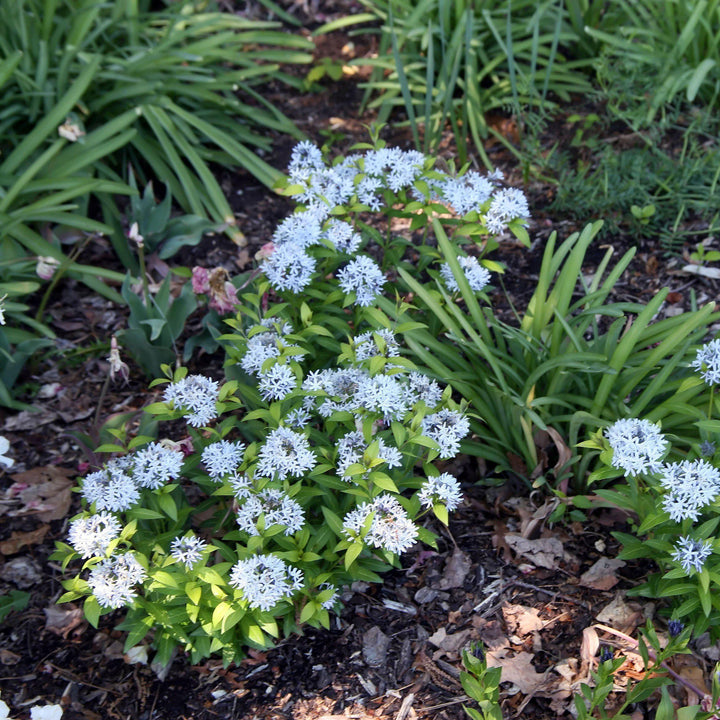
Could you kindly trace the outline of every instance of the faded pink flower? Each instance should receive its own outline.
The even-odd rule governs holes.
[[[208,294],[210,289],[209,284],[209,274],[207,269],[196,265],[192,270],[192,289],[195,294]]]
[[[116,374],[117,374],[127,383],[129,379],[129,368],[127,364],[121,360],[117,339],[114,335],[111,340],[111,345],[110,354],[107,361],[110,363],[110,377],[114,382]]]
[[[235,307],[239,302],[236,289],[229,280],[228,272],[222,267],[218,267],[208,270],[202,267],[196,266],[192,272],[192,289],[197,294],[204,294],[209,297],[209,306],[221,314],[227,314],[233,312]]]
[[[43,280],[50,280],[53,276],[60,263],[57,259],[51,256],[38,256],[38,261],[36,267],[36,274]]]
[[[255,259],[259,262],[270,257],[275,251],[275,246],[273,242],[268,242],[261,246],[260,250],[255,254]]]

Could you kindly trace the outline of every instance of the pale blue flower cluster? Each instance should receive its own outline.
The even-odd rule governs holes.
[[[517,218],[525,218],[529,217],[529,211],[527,199],[522,191],[516,188],[499,189],[493,197],[485,219],[485,224],[488,230],[493,233],[498,234],[502,233],[505,229],[508,223]]]
[[[491,279],[490,273],[485,267],[481,265],[476,257],[470,256],[458,256],[457,259],[461,269],[467,280],[468,284],[473,292],[480,292],[488,285]],[[458,283],[449,264],[445,262],[441,267],[441,275],[447,286],[452,291],[457,293],[460,289]]]
[[[245,445],[240,442],[234,442],[223,440],[209,444],[205,447],[201,455],[202,461],[206,468],[209,476],[214,480],[219,482],[224,477],[233,474],[241,464],[243,459],[245,449]]]
[[[263,515],[265,528],[275,525],[285,526],[284,534],[288,536],[293,534],[302,528],[305,523],[304,511],[301,505],[290,497],[282,490],[271,488],[267,488],[255,494],[251,491],[246,491],[243,504],[239,507],[236,517],[236,522],[241,529],[249,535],[259,536],[257,522]]]
[[[387,550],[394,553],[401,554],[409,549],[416,541],[418,534],[418,530],[398,500],[389,494],[377,496],[372,502],[365,502],[347,514],[343,520],[343,527],[347,536],[353,540],[361,538],[363,527],[368,518],[372,513],[372,518],[369,530],[362,539],[370,546]]]
[[[289,476],[300,477],[315,466],[317,459],[309,444],[307,437],[302,433],[294,431],[286,427],[280,427],[270,432],[259,452],[256,473],[261,476],[270,478],[283,480]]]
[[[286,336],[292,334],[294,328],[287,322],[277,322],[272,318],[264,318],[259,325],[255,327],[247,342],[247,349],[241,361],[241,366],[245,372],[251,375],[258,375],[266,361],[279,356],[282,349],[293,346],[285,342]]]
[[[141,488],[157,489],[180,476],[184,459],[182,453],[154,442],[137,451],[134,456],[133,478]]]
[[[337,274],[340,286],[346,294],[354,293],[358,305],[365,307],[372,305],[375,299],[380,293],[385,282],[385,276],[375,262],[367,256],[359,256],[340,269]]]
[[[397,357],[400,355],[400,346],[393,333],[389,330],[383,328],[376,331],[369,331],[354,337],[355,357],[357,361],[367,360],[374,357],[386,357],[384,358]]]
[[[83,481],[82,488],[83,495],[89,504],[94,504],[97,511],[108,510],[114,512],[127,510],[139,501],[141,488],[157,489],[180,475],[184,459],[181,452],[165,447],[158,443],[152,443],[134,454],[109,460],[103,468],[86,476]]]
[[[258,608],[264,611],[272,609],[277,603],[284,599],[289,599],[293,593],[301,589],[304,584],[304,576],[300,569],[287,565],[283,560],[274,555],[258,555],[239,561],[233,566],[230,575],[230,585],[239,590],[247,601],[250,608]]]
[[[117,609],[132,603],[137,594],[135,586],[144,580],[147,575],[145,570],[132,553],[128,552],[104,559],[91,570],[88,580],[89,585],[98,603],[103,607]]]
[[[704,345],[697,351],[696,356],[691,365],[694,369],[698,370],[706,383],[710,385],[715,385],[720,383],[720,337]]]
[[[462,494],[459,483],[455,477],[449,473],[445,472],[437,476],[433,476],[428,478],[421,488],[418,494],[418,498],[423,506],[430,508],[439,503],[445,505],[448,511],[453,511],[459,506],[462,500]]]
[[[421,421],[422,430],[425,435],[439,444],[439,456],[444,459],[454,457],[460,450],[460,441],[469,433],[469,418],[458,412],[444,408],[439,411],[426,416]]]
[[[720,493],[720,471],[705,460],[685,461],[669,464],[662,468],[660,481],[662,486],[669,491],[665,496],[663,502],[663,509],[670,515],[671,519],[677,522],[684,519],[690,519],[694,522],[698,519],[701,509],[711,503]]]
[[[170,543],[171,556],[176,562],[184,564],[187,570],[192,569],[202,558],[203,551],[208,547],[206,542],[198,538],[191,534],[176,538]]]
[[[671,558],[680,563],[684,571],[689,575],[692,571],[701,572],[704,566],[705,561],[712,553],[712,544],[707,541],[703,541],[694,539],[690,536],[682,536],[676,544]]]
[[[82,480],[82,495],[89,504],[95,504],[95,508],[100,511],[107,510],[114,512],[126,510],[135,505],[140,499],[139,485],[135,481],[133,474],[134,464],[130,456],[110,459],[102,469],[89,474]]]
[[[202,375],[190,375],[180,380],[172,383],[165,389],[163,397],[165,401],[177,408],[182,409],[189,424],[194,427],[201,427],[206,425],[217,416],[216,404],[219,394],[219,388],[218,383]]]
[[[258,387],[262,397],[266,401],[281,400],[296,389],[297,383],[296,377],[289,365],[279,364],[274,364],[265,371],[260,371]]]
[[[619,420],[606,429],[605,433],[613,453],[612,466],[623,470],[628,475],[633,476],[658,472],[662,466],[661,460],[665,454],[668,444],[659,427],[651,423],[647,420],[630,418]]]
[[[528,202],[521,190],[510,188],[501,189],[497,186],[503,175],[497,172],[485,177],[472,170],[458,177],[433,169],[433,160],[416,151],[404,151],[398,148],[383,148],[345,157],[327,167],[320,151],[308,141],[302,141],[293,151],[289,167],[290,190],[295,193],[302,207],[278,226],[272,238],[272,250],[260,267],[275,290],[299,293],[310,285],[316,272],[317,262],[311,251],[312,246],[325,245],[338,253],[355,255],[362,245],[363,237],[350,223],[333,216],[339,207],[350,207],[378,212],[396,203],[404,192],[417,201],[443,203],[460,216],[476,211],[490,233],[500,234],[513,221],[529,219]],[[358,304],[365,307],[372,305],[381,291],[386,278],[372,258],[360,255],[355,257],[336,273],[340,286],[347,294],[354,293]],[[483,267],[468,267],[471,283],[478,287],[486,285],[489,279]]]
[[[359,431],[353,431],[343,436],[337,443],[337,458],[336,467],[338,476],[343,480],[349,482],[353,481],[357,482],[358,474],[348,475],[348,468],[352,465],[362,465],[364,469],[360,476],[366,477],[372,468],[366,466],[363,457],[369,446],[364,439],[363,433]],[[381,462],[373,464],[373,469],[379,469],[383,463],[388,468],[400,467],[402,463],[402,453],[395,447],[386,443],[383,439],[379,437],[376,460]]]
[[[111,542],[120,536],[121,528],[120,522],[110,513],[103,512],[73,520],[68,535],[68,541],[84,560],[93,557],[100,557],[105,555]]]

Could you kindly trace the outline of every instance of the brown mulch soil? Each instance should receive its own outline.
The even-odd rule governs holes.
[[[15,467],[0,479],[0,596],[18,588],[32,593],[28,609],[10,614],[0,625],[0,689],[15,718],[28,718],[31,705],[61,702],[68,720],[210,720],[214,718],[328,720],[339,718],[464,718],[463,693],[457,682],[461,650],[480,642],[503,661],[508,673],[501,694],[505,716],[543,719],[565,715],[571,706],[571,684],[587,676],[590,660],[583,636],[604,609],[616,610],[616,628],[632,634],[654,607],[622,598],[649,569],[632,562],[607,573],[607,581],[583,583],[580,578],[601,558],[615,558],[618,547],[610,532],[623,526],[621,517],[591,513],[588,523],[549,527],[547,519],[554,502],[508,482],[500,489],[477,485],[480,469],[468,458],[455,469],[464,482],[465,503],[453,516],[448,530],[433,526],[440,536],[437,552],[419,548],[403,557],[403,568],[387,573],[381,586],[358,583],[344,595],[344,607],[328,631],[310,629],[227,669],[215,660],[192,667],[185,656],[177,656],[163,681],[149,664],[129,664],[122,654],[122,635],[113,629],[121,614],[103,617],[98,631],[87,625],[76,606],[57,606],[62,570],[48,560],[55,540],[63,540],[78,503],[67,490],[86,460],[76,436],[117,413],[137,411],[154,397],[137,367],[133,366],[129,385],[112,384],[104,396],[108,339],[125,325],[125,312],[68,280],[59,286],[48,312],[67,359],[30,368],[24,379],[35,394],[32,411],[2,413],[0,433],[10,440]],[[225,266],[233,275],[252,266],[255,251],[270,238],[277,222],[293,209],[287,198],[277,197],[248,176],[223,171],[220,176],[248,244],[240,249],[223,236],[208,237],[196,248],[184,250],[173,262],[179,265]],[[268,96],[310,137],[322,144],[329,129],[337,139],[332,150],[345,153],[354,142],[364,141],[372,113],[357,114],[362,94],[357,75],[349,73],[339,82],[325,82],[323,92],[301,94],[272,86]],[[671,314],[690,308],[692,290],[700,303],[717,296],[717,281],[681,273],[679,260],[663,257],[652,241],[643,241],[631,266],[617,285],[615,299],[645,302],[663,285],[673,289],[663,312]],[[553,188],[537,183],[527,188],[534,214],[530,251],[507,240],[494,257],[509,267],[503,282],[512,304],[522,308],[532,292],[546,238],[555,229],[562,239],[578,227],[543,212]],[[373,41],[337,33],[318,38],[318,56],[346,60],[374,51]],[[53,484],[41,508],[20,501],[18,483]],[[513,158],[499,145],[489,145],[487,153],[513,184],[520,184]],[[284,169],[294,143],[278,136],[270,162]],[[222,377],[222,357],[204,357],[191,361],[213,376]],[[384,136],[392,145],[411,146],[406,129],[384,129]],[[620,255],[635,244],[633,238],[620,236],[603,241]],[[94,245],[92,263],[116,263],[108,247]],[[318,17],[312,2],[292,4],[299,16]],[[504,294],[491,298],[499,313],[512,317]],[[536,554],[523,554],[507,537],[528,540]],[[589,256],[588,274],[606,251],[602,246]],[[563,133],[561,120],[553,130]],[[689,700],[677,689],[679,701]]]

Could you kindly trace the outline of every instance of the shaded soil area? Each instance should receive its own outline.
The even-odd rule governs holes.
[[[549,527],[547,520],[556,503],[509,481],[499,489],[478,484],[482,470],[467,457],[454,470],[463,481],[464,501],[447,530],[432,526],[441,538],[437,551],[417,548],[403,557],[403,568],[388,573],[382,585],[355,584],[343,597],[343,608],[328,631],[309,629],[266,652],[253,652],[241,665],[224,668],[218,660],[192,667],[185,656],[177,656],[163,680],[150,664],[131,664],[122,651],[122,635],[113,629],[122,613],[103,617],[99,629],[90,628],[75,605],[54,605],[61,592],[62,569],[48,561],[55,540],[66,539],[68,520],[80,507],[70,488],[89,460],[77,438],[113,415],[135,412],[157,397],[132,362],[130,383],[107,385],[109,338],[126,324],[125,311],[68,281],[61,283],[48,310],[66,356],[61,364],[52,359],[29,369],[24,377],[33,409],[1,415],[0,432],[10,440],[15,467],[0,478],[0,595],[19,590],[31,592],[28,608],[11,613],[0,625],[0,689],[15,718],[28,718],[32,705],[60,702],[68,720],[209,720],[213,718],[313,720],[348,718],[463,718],[465,697],[458,681],[462,651],[482,643],[492,662],[503,664],[502,702],[505,716],[542,719],[568,715],[572,692],[588,677],[598,654],[593,635],[622,653],[595,625],[604,623],[631,635],[652,615],[663,632],[662,608],[630,600],[625,594],[649,569],[639,564],[615,564],[618,547],[610,532],[624,527],[624,518],[607,513],[590,515],[588,523]],[[255,251],[271,238],[275,225],[292,210],[292,204],[247,176],[223,171],[219,173],[248,246],[240,248],[221,235],[212,236],[173,259],[175,265],[223,266],[233,275],[253,267]],[[616,300],[646,302],[664,285],[672,289],[662,313],[670,315],[717,297],[717,280],[684,271],[685,259],[664,256],[652,241],[617,235],[591,251],[585,271],[590,275],[610,245],[618,256],[635,249],[635,259],[614,290]],[[325,82],[322,91],[301,95],[280,87],[270,88],[268,97],[319,145],[334,137],[332,152],[345,153],[355,142],[364,141],[373,113],[358,111],[363,92],[357,74],[349,73],[340,82]],[[529,251],[505,238],[494,259],[505,263],[504,290],[490,297],[500,316],[512,320],[511,306],[524,307],[534,288],[545,242],[553,230],[563,238],[579,227],[544,211],[554,188],[535,181],[527,189],[533,216]],[[345,59],[373,52],[372,37],[364,41],[338,33],[319,39],[318,56]],[[521,183],[513,158],[501,145],[488,145],[488,153],[512,185]],[[698,646],[684,666],[701,684],[711,652]],[[214,377],[222,378],[222,356],[198,355],[189,364]],[[277,137],[270,163],[284,170],[294,141]],[[97,244],[87,262],[111,266],[116,262],[107,246]],[[389,144],[411,147],[406,129],[384,129]],[[618,689],[637,674],[636,656],[629,655],[625,668],[618,673]],[[654,699],[637,708],[638,717],[652,717]],[[553,127],[557,140],[570,131],[560,117]],[[189,322],[188,335],[199,327],[201,310]],[[695,700],[676,688],[676,699],[686,704]],[[453,153],[450,137],[443,152]]]

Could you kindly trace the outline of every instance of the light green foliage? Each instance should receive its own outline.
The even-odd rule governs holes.
[[[280,176],[254,150],[270,150],[270,141],[260,133],[267,128],[298,135],[293,125],[255,90],[271,78],[294,85],[299,82],[280,72],[279,63],[309,63],[312,44],[296,35],[280,32],[276,23],[249,21],[233,14],[195,6],[192,2],[171,3],[162,11],[150,11],[150,1],[101,3],[93,0],[0,0],[0,88],[4,96],[0,123],[0,243],[2,259],[49,255],[61,266],[53,283],[61,276],[82,281],[93,290],[121,304],[124,298],[106,283],[122,284],[125,274],[104,268],[82,265],[79,250],[95,235],[107,236],[124,266],[136,273],[138,265],[128,244],[117,200],[136,191],[126,182],[129,167],[145,182],[154,177],[167,184],[166,198],[148,225],[148,245],[162,242],[159,253],[168,258],[180,245],[196,243],[210,224],[241,242],[230,207],[210,168],[211,163],[243,168],[269,186]],[[7,406],[14,403],[10,390],[25,360],[46,344],[50,331],[40,325],[47,296],[42,300],[34,334],[15,297],[26,292],[11,275],[7,289],[9,327],[0,329],[2,387],[0,401]],[[139,317],[135,309],[135,324],[150,321],[156,324],[147,339],[157,334],[161,316]],[[166,220],[172,201],[192,215]],[[93,206],[102,208],[103,221],[90,211]],[[143,220],[147,214],[134,205]]]
[[[690,512],[674,520],[665,505],[673,493],[671,485],[663,485],[664,468],[654,472],[644,472],[636,476],[629,476],[607,488],[599,488],[596,493],[603,503],[626,510],[631,518],[629,532],[612,533],[622,545],[619,557],[625,559],[649,558],[660,570],[650,574],[646,581],[631,590],[629,594],[665,599],[672,603],[674,616],[692,624],[695,632],[699,634],[708,630],[715,636],[720,613],[720,563],[717,532],[720,521],[716,500],[705,503],[693,517]],[[718,467],[720,456],[711,442],[703,453],[707,439],[701,443],[700,438],[713,438],[720,425],[716,419],[703,419],[703,413],[693,406],[685,406],[679,397],[695,391],[693,387],[698,378],[686,377],[670,405],[673,417],[685,413],[685,419],[693,418],[694,437],[687,437],[675,432],[668,434],[672,444],[663,460],[664,464],[699,461]],[[605,481],[624,476],[617,463],[613,466],[614,453],[603,433],[599,431],[582,446],[598,450],[604,466],[590,476],[590,482],[600,478]],[[685,567],[676,556],[684,537],[701,545],[709,542],[709,557],[698,561],[698,566]],[[720,409],[717,398],[711,397],[711,407],[715,417]],[[703,479],[698,476],[696,492],[702,492]],[[689,498],[684,501],[688,506],[693,500]]]
[[[674,656],[691,652],[687,646],[690,638],[690,629],[686,628],[677,635],[666,640],[660,639],[649,619],[637,640],[618,632],[624,645],[630,647],[641,656],[644,664],[641,678],[630,682],[625,690],[623,702],[608,703],[609,696],[616,691],[614,675],[627,660],[623,655],[616,658],[600,659],[596,670],[591,670],[591,683],[583,683],[573,697],[574,715],[580,720],[629,720],[638,703],[649,701],[647,705],[654,706],[655,718],[662,720],[708,720],[714,716],[712,712],[702,711],[700,704],[677,708],[668,691],[673,685],[687,685],[693,693],[702,695],[702,691],[672,670],[670,662]],[[478,709],[464,705],[465,713],[473,720],[502,720],[503,716],[499,698],[499,684],[502,680],[500,667],[489,668],[480,647],[476,652],[463,651],[464,671],[459,676],[465,693],[478,705]],[[720,691],[717,669],[713,674],[712,695],[708,697],[710,707],[717,706]],[[613,655],[607,647],[605,651]]]
[[[699,100],[709,106],[715,105],[720,95],[720,3],[716,0],[666,0],[662,3],[651,0],[622,0],[615,4],[614,14],[618,20],[615,28],[588,28],[587,33],[603,45],[602,62],[599,66],[598,79],[603,83],[614,111],[624,114],[634,129],[648,126],[665,112],[665,107],[679,98],[691,103]]]
[[[203,234],[217,228],[205,218],[197,215],[180,215],[172,218],[172,194],[166,184],[164,198],[159,202],[155,196],[153,183],[149,182],[142,193],[138,193],[130,197],[130,207],[127,220],[130,225],[137,223],[137,230],[142,239],[146,255],[156,254],[159,259],[168,260],[184,246],[196,246],[202,238]],[[131,187],[137,191],[137,186],[134,173],[130,170],[129,179]]]
[[[437,148],[447,123],[452,127],[461,163],[466,161],[472,147],[490,168],[483,143],[493,132],[487,122],[487,113],[504,109],[509,105],[519,108],[538,106],[552,107],[558,99],[569,101],[571,93],[588,93],[591,88],[586,75],[590,67],[587,59],[573,59],[565,55],[565,48],[574,46],[580,38],[563,3],[551,1],[540,3],[523,0],[478,3],[443,0],[424,0],[418,3],[405,0],[365,0],[370,16],[360,15],[358,21],[377,19],[381,22],[379,51],[376,58],[353,61],[357,64],[370,64],[376,67],[367,85],[366,101],[373,107],[380,107],[380,119],[386,119],[394,106],[405,110],[417,147],[429,152]],[[420,124],[425,138],[420,141]],[[587,43],[587,36],[582,32],[582,40]]]
[[[373,581],[417,540],[433,544],[434,534],[417,520],[431,511],[443,523],[460,500],[458,480],[434,467],[435,460],[453,457],[468,429],[464,402],[454,402],[451,391],[415,372],[415,366],[405,355],[404,338],[421,324],[399,318],[410,309],[391,286],[388,295],[397,297],[386,312],[375,300],[338,286],[338,276],[367,249],[370,241],[383,250],[383,271],[373,268],[383,287],[398,267],[425,268],[441,259],[431,244],[429,219],[449,209],[435,201],[430,184],[470,193],[477,207],[450,222],[483,234],[492,248],[493,238],[486,226],[500,211],[492,205],[494,192],[522,214],[525,201],[519,192],[510,203],[495,181],[474,196],[461,178],[434,171],[432,159],[400,151],[376,155],[373,146],[362,147],[370,152],[347,168],[360,184],[365,174],[384,174],[388,162],[397,176],[407,173],[401,189],[376,188],[381,223],[367,223],[369,207],[360,202],[347,182],[347,203],[329,207],[324,218],[302,206],[278,229],[289,246],[297,233],[302,241],[315,232],[312,242],[297,250],[288,275],[257,274],[242,296],[238,315],[227,322],[230,331],[220,338],[226,352],[228,380],[211,406],[201,402],[203,415],[189,415],[192,450],[179,477],[154,489],[139,489],[139,501],[116,511],[124,529],[103,553],[130,551],[147,574],[136,597],[133,593],[122,629],[128,632],[126,648],[142,641],[149,632],[161,663],[178,644],[189,652],[192,661],[220,653],[226,662],[239,659],[247,646],[263,648],[305,623],[327,627],[333,592],[355,580]],[[243,587],[237,577],[245,562],[259,562],[259,556],[272,557],[302,574],[302,585],[264,607],[253,600],[255,588]],[[310,197],[338,172],[341,160],[326,168],[316,149],[303,145],[295,171],[306,182],[286,189]],[[91,584],[102,557],[89,557],[81,570],[90,570],[90,582],[80,577],[67,581],[65,601],[85,596],[85,615],[95,624],[108,608]],[[190,530],[209,543],[199,562],[188,569],[171,557],[170,543]],[[268,492],[280,493],[302,509],[303,527],[271,519],[271,508],[256,509]],[[235,464],[216,476],[202,452],[225,440],[248,444]],[[149,317],[159,308],[136,297],[131,305],[138,331],[165,331],[162,317]],[[300,293],[274,288],[275,303],[268,303],[273,278],[282,283],[296,267],[312,266]],[[388,218],[408,218],[413,229],[427,232],[421,242],[399,241],[391,231]],[[171,396],[144,409],[160,422],[178,419],[187,409],[174,407]],[[344,241],[356,243],[351,252],[340,251],[323,232],[331,233],[339,220]],[[526,239],[522,217],[503,217],[502,226]],[[100,450],[118,452],[128,437],[120,430]],[[182,367],[172,375],[171,394],[191,380]],[[56,557],[66,564],[78,557],[71,547],[60,543]],[[127,443],[140,453],[147,437]],[[187,402],[198,403],[198,384]],[[130,302],[129,279],[124,288]]]
[[[36,260],[23,255],[21,249],[11,242],[0,242],[0,295],[6,324],[0,326],[0,405],[7,407],[20,407],[13,397],[13,388],[26,362],[35,352],[53,346],[54,334],[52,330],[29,314],[30,306],[24,301],[41,288],[41,284],[35,272]]]
[[[349,512],[380,496],[397,497],[409,522],[426,513],[416,495],[400,497],[400,491],[416,491],[425,480],[416,473],[438,474],[431,463],[437,456],[437,444],[422,434],[421,421],[428,409],[419,401],[408,418],[382,430],[381,413],[361,410],[355,413],[336,411],[302,431],[313,449],[315,460],[309,471],[274,478],[262,469],[263,445],[274,430],[288,426],[288,411],[306,406],[306,397],[322,403],[324,393],[303,391],[300,386],[281,400],[264,402],[249,382],[230,381],[221,388],[215,407],[220,419],[212,428],[188,429],[193,451],[184,464],[182,477],[155,490],[143,490],[140,502],[117,514],[125,529],[106,551],[132,551],[147,572],[142,595],[134,599],[120,628],[126,632],[126,650],[142,641],[151,630],[158,663],[166,663],[177,644],[188,652],[193,663],[212,654],[221,654],[226,663],[239,660],[247,647],[264,648],[303,624],[327,627],[335,590],[356,580],[379,581],[379,573],[397,563],[397,554],[368,540],[375,513],[370,513],[362,528],[355,534],[346,532],[342,522]],[[271,554],[303,573],[302,589],[264,609],[253,605],[251,592],[233,587],[231,570],[240,560]],[[305,523],[293,532],[269,518],[269,509],[255,516],[253,531],[235,521],[251,494],[261,498],[264,491],[280,492],[302,507]],[[207,462],[200,461],[203,449],[221,440],[240,438],[249,443],[236,469],[210,478]],[[279,364],[289,364],[301,380],[305,361],[311,359],[317,333],[311,326],[284,338],[289,347],[276,358]],[[188,569],[171,557],[170,542],[190,529],[210,543],[201,560]],[[89,583],[79,577],[66,581],[63,601],[85,597],[85,615],[95,626],[106,611],[91,593]],[[354,463],[345,468],[346,480],[336,468],[338,439],[359,428],[367,446]],[[355,361],[353,347],[347,345],[337,366],[364,368],[374,375],[390,374],[397,379],[404,371],[391,362]],[[177,419],[183,410],[158,402],[145,410],[160,422]],[[380,438],[396,447],[403,461],[389,470],[380,456]],[[78,557],[70,546],[59,542],[54,558],[66,565]],[[243,475],[251,479],[247,495],[237,492],[231,484]],[[434,544],[434,535],[423,527],[416,527],[416,538]],[[253,331],[226,339],[245,346]],[[87,559],[81,570],[92,569],[103,559],[98,556]],[[148,437],[129,441],[128,448],[141,449]],[[176,383],[186,377],[184,368],[174,374]],[[108,452],[123,449],[114,444],[99,448]],[[455,407],[445,392],[442,407]],[[126,442],[125,432],[116,432],[117,442]]]
[[[169,273],[162,282],[157,292],[151,294],[145,287],[145,292],[139,293],[133,289],[131,277],[127,274],[122,287],[122,295],[129,307],[128,328],[118,333],[118,339],[150,377],[160,375],[162,364],[173,364],[179,356],[176,343],[184,328],[188,317],[197,308],[197,301],[189,282],[185,282],[176,298],[171,293],[171,285],[173,274]]]
[[[279,70],[279,63],[309,62],[311,44],[302,38],[277,31],[277,24],[251,21],[232,14],[210,10],[201,12],[190,2],[170,5],[162,11],[149,11],[149,2],[105,4],[75,0],[64,4],[40,0],[4,0],[0,5],[0,65],[7,111],[0,129],[0,144],[15,148],[0,167],[0,176],[21,170],[26,162],[38,158],[24,186],[46,165],[53,183],[84,170],[82,191],[63,196],[63,201],[104,192],[124,192],[119,182],[130,161],[139,172],[167,181],[174,200],[187,211],[232,226],[232,211],[208,166],[210,162],[243,167],[270,185],[279,175],[254,153],[252,148],[269,149],[269,141],[257,131],[262,127],[298,135],[293,125],[253,89],[272,78],[293,82]],[[48,142],[75,107],[82,107],[83,147],[71,147],[66,162],[50,161],[66,143],[60,139]],[[252,107],[237,96],[240,90],[260,106]],[[100,179],[88,187],[87,178],[97,174]],[[111,216],[113,205],[105,200],[106,213]]]
[[[642,133],[628,133],[632,147],[618,147],[598,143],[608,130],[591,128],[583,131],[582,145],[578,150],[558,148],[534,168],[547,176],[552,176],[557,187],[550,211],[575,219],[585,218],[590,207],[597,216],[606,218],[605,234],[629,229],[645,237],[658,237],[665,248],[678,251],[692,234],[706,235],[719,227],[720,216],[715,198],[718,190],[720,150],[717,140],[717,123],[711,114],[702,112],[683,112],[679,107],[668,120],[669,128],[655,124]],[[689,225],[690,221],[700,221],[708,226],[698,230]],[[677,136],[682,136],[682,144],[677,148]],[[528,157],[525,162],[534,163],[535,157]]]
[[[686,388],[681,369],[718,315],[712,304],[693,312],[652,322],[668,290],[661,291],[647,306],[606,300],[634,255],[632,249],[612,267],[610,248],[590,279],[583,275],[585,256],[602,223],[594,223],[557,246],[554,233],[546,246],[536,288],[526,310],[518,309],[518,326],[497,320],[491,308],[483,307],[460,279],[461,292],[453,296],[440,284],[425,284],[403,268],[399,275],[416,297],[405,319],[414,319],[426,325],[405,334],[416,361],[449,381],[469,403],[476,420],[473,427],[477,441],[464,443],[464,451],[488,460],[491,472],[518,474],[536,485],[547,483],[566,492],[571,477],[575,488],[583,488],[592,454],[578,454],[574,448],[590,429],[635,410],[662,419],[674,433],[688,435],[708,393],[698,384]],[[546,432],[560,459],[553,468],[542,462],[537,449]],[[443,257],[450,263],[453,252],[447,237],[436,222],[435,231]],[[681,402],[687,413],[678,412]]]
[[[503,715],[499,700],[499,684],[501,680],[501,667],[488,668],[482,647],[477,647],[474,652],[463,651],[463,665],[465,669],[460,675],[460,679],[464,692],[478,705],[478,709],[464,705],[465,712],[473,720],[503,720]]]

